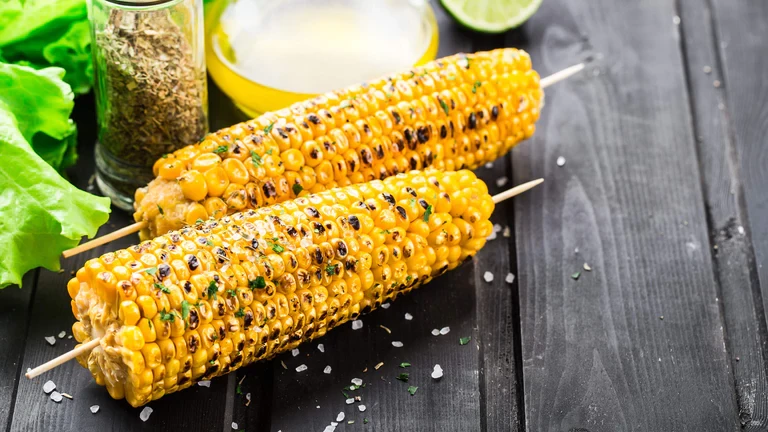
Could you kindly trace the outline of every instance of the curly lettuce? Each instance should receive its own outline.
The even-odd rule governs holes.
[[[98,228],[107,221],[110,210],[110,199],[95,196],[80,190],[61,177],[53,165],[72,157],[70,145],[57,144],[64,140],[73,140],[73,125],[69,117],[74,106],[72,89],[62,80],[65,70],[58,68],[36,69],[24,66],[0,63],[0,186],[0,289],[12,284],[21,284],[23,274],[37,266],[56,271],[60,268],[59,258],[62,252],[77,245],[83,236],[94,237]]]

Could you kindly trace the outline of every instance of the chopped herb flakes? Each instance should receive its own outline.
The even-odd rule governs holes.
[[[262,130],[266,134],[270,134],[273,128],[274,124],[274,122],[273,122]]]
[[[466,336],[468,337],[461,337],[459,340],[460,345],[465,345],[469,343],[471,339],[471,336]]]
[[[274,243],[272,246],[272,250],[276,253],[280,253],[284,252],[285,248],[279,244],[278,243]]]
[[[164,215],[164,211],[160,205],[157,205],[158,210],[161,215]]]
[[[400,373],[396,378],[396,379],[404,382],[408,382],[409,378],[409,373]]]
[[[577,271],[571,275],[571,278],[575,280],[578,280],[581,274],[581,272]]]
[[[228,146],[224,145],[218,147],[214,150],[213,151],[214,153],[219,154],[228,151]]]
[[[408,389],[409,394],[412,396],[415,394],[418,388],[417,386],[409,386]]]
[[[245,316],[245,312],[243,307],[241,307],[235,312],[234,316],[238,318],[242,318]]]
[[[410,367],[411,365],[411,364],[407,362],[404,362],[400,363],[399,367],[402,368]]]
[[[427,207],[424,214],[423,219],[424,222],[428,222],[429,220],[430,215],[432,214],[433,208],[431,204],[427,206]]]
[[[167,312],[164,308],[163,310],[159,312],[161,321],[168,322],[174,322],[175,316],[172,312]]]
[[[255,289],[262,289],[266,287],[266,282],[263,276],[257,276],[256,279],[252,280],[249,281],[249,285],[250,289],[254,290]]]
[[[445,101],[444,101],[441,99],[439,99],[440,106],[441,106],[446,115],[449,115],[449,108]]]
[[[477,90],[482,84],[480,81],[475,81],[472,88],[472,93],[475,94]]]
[[[303,190],[303,186],[301,184],[297,183],[295,183],[292,187],[294,194],[298,196]]]
[[[209,285],[207,289],[207,295],[209,299],[214,297],[213,296],[218,292],[218,287],[215,281],[212,280]]]
[[[273,149],[271,148],[267,150],[266,153],[268,155],[272,155],[273,153]]]
[[[335,265],[331,264],[328,264],[325,269],[326,273],[330,276],[331,276],[335,275],[336,271]]]
[[[258,167],[262,164],[262,160],[261,158],[255,151],[251,150],[250,155],[251,155],[251,159],[254,166]]]
[[[206,245],[210,247],[213,247],[214,245],[214,243],[209,239],[206,240]]]
[[[146,274],[153,275],[156,273],[157,269],[157,267],[152,267],[144,270]]]
[[[235,297],[237,294],[236,290],[232,289],[228,289],[230,290],[226,290],[227,295],[230,297]]]
[[[171,290],[167,287],[164,285],[160,283],[154,283],[154,287],[157,289],[158,289],[167,294],[171,294]]]
[[[190,304],[187,300],[183,300],[181,303],[182,317],[183,319],[187,319],[189,315],[190,309]]]

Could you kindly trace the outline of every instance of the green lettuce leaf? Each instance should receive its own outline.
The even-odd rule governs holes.
[[[85,0],[3,0],[0,9],[0,58],[7,62],[30,66],[38,69],[51,66],[63,67],[66,71],[64,81],[68,83],[77,94],[87,93],[92,83],[93,75],[90,46],[91,38]]]
[[[0,64],[0,188],[0,289],[12,284],[20,284],[24,272],[37,267],[44,267],[56,272],[60,267],[59,259],[61,252],[77,245],[83,236],[94,237],[98,228],[107,221],[110,210],[110,199],[93,196],[78,189],[61,177],[45,158],[66,161],[70,147],[50,144],[55,142],[72,138],[73,125],[69,118],[73,105],[71,89],[61,79],[65,71],[59,68],[35,69],[18,65]]]

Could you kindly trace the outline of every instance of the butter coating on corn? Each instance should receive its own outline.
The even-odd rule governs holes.
[[[101,345],[78,360],[114,398],[123,398],[136,407],[201,381],[222,375],[254,361],[269,358],[322,335],[330,329],[359,316],[457,266],[478,252],[493,229],[489,218],[495,206],[485,184],[470,171],[443,172],[432,170],[403,173],[389,178],[308,195],[290,201],[203,222],[88,261],[67,284],[77,322],[73,326],[74,336],[81,344],[101,336]]]
[[[379,179],[410,170],[431,167],[449,171],[465,168],[472,169],[494,159],[534,133],[543,94],[527,53],[513,48],[446,57],[409,71],[323,95],[210,134],[200,143],[183,148],[157,161],[154,168],[157,178],[135,194],[135,221],[147,221],[149,226],[140,233],[142,239],[148,239],[197,221],[284,201],[303,194]]]

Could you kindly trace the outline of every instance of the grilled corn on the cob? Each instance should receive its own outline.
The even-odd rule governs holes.
[[[519,142],[533,135],[543,93],[527,52],[509,48],[447,57],[410,71],[324,95],[225,129],[209,135],[201,143],[183,148],[157,161],[154,168],[157,176],[147,187],[136,190],[134,219],[149,223],[140,234],[142,239],[148,239],[202,219],[217,217],[294,198],[304,191],[313,192],[378,179],[409,170],[433,167],[444,170],[471,169],[493,160]]]
[[[430,170],[405,173],[379,181],[326,191],[289,201],[200,223],[89,261],[67,285],[76,319],[72,332],[79,343],[101,338],[99,347],[77,359],[114,398],[123,398],[136,407],[203,380],[230,372],[241,366],[293,348],[404,293],[459,265],[482,247],[493,228],[489,218],[495,206],[485,184],[470,171],[441,172]]]

